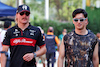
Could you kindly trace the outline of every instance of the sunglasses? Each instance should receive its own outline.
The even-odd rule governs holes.
[[[86,20],[86,18],[82,18],[80,19],[74,18],[73,20],[76,22],[81,21],[79,22],[84,22],[82,21]]]
[[[25,14],[27,16],[31,15],[30,14],[29,12],[21,12],[20,14],[21,16]]]

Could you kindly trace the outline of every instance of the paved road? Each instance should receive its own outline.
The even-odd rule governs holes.
[[[42,63],[37,63],[37,67],[43,67]],[[57,61],[55,63],[54,67],[57,67]],[[47,67],[47,61],[45,61],[46,64],[45,65],[46,65],[46,67]],[[52,66],[49,66],[52,67]],[[51,64],[50,64],[51,65]]]
[[[56,61],[54,67],[57,67],[57,59],[58,59],[59,54],[58,51],[56,51]],[[43,67],[42,63],[37,63],[37,67]],[[45,65],[46,65],[46,67],[47,67],[47,61],[45,61]],[[52,66],[49,66],[52,67]],[[50,64],[51,65],[51,64]]]

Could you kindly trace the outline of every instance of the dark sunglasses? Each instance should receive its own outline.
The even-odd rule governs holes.
[[[73,20],[76,22],[81,21],[79,22],[84,22],[82,21],[86,20],[86,18],[82,18],[80,19],[74,18]]]
[[[21,16],[25,14],[27,16],[31,15],[30,14],[29,12],[21,12],[20,14]]]

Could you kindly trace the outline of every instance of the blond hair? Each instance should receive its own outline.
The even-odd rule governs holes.
[[[15,15],[15,22],[17,25],[18,19]],[[17,13],[16,12],[16,14],[17,14]]]

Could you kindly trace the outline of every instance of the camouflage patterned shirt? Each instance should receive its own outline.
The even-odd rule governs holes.
[[[89,30],[88,29],[88,34],[86,35],[79,35],[75,33],[75,30],[73,30],[73,31],[64,36],[64,40],[65,50],[65,55],[66,67],[93,67],[92,59],[91,59],[93,54],[94,48],[97,42],[98,41],[96,36]]]

